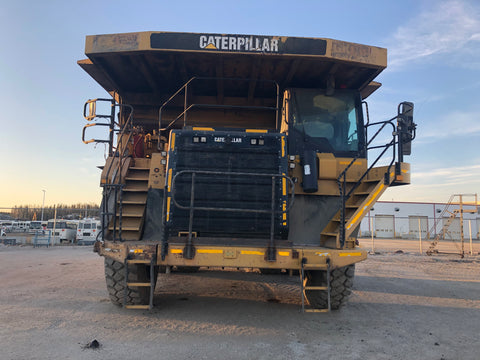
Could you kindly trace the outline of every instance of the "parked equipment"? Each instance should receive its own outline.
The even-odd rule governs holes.
[[[76,239],[77,221],[72,220],[56,219],[50,219],[48,221],[46,229],[51,232],[52,241],[52,245],[62,243],[74,243]]]
[[[78,221],[78,225],[77,229],[76,240],[78,245],[90,245],[94,244],[97,239],[99,233],[101,233],[101,224],[99,220],[86,218],[88,219],[83,219]]]

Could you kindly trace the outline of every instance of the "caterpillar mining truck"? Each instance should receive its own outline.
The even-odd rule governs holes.
[[[387,49],[329,39],[270,36],[156,32],[132,33],[86,36],[86,58],[77,63],[112,97],[87,100],[83,110],[87,125],[83,128],[82,139],[85,143],[105,143],[109,153],[100,175],[103,194],[101,209],[102,231],[93,249],[104,257],[107,288],[112,302],[125,308],[151,309],[158,273],[172,270],[195,271],[202,267],[260,269],[262,273],[285,272],[300,274],[302,309],[308,311],[328,311],[344,304],[351,291],[355,264],[367,258],[366,251],[358,247],[356,239],[360,221],[389,186],[404,185],[410,183],[410,165],[402,161],[404,155],[409,155],[415,134],[412,103],[400,102],[395,116],[386,121],[370,122],[364,100],[382,84],[372,80],[386,67]],[[94,125],[105,128],[107,136],[92,136]]]

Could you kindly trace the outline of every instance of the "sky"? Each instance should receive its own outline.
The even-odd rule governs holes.
[[[41,205],[45,193],[45,205],[101,202],[98,166],[104,163],[104,145],[82,144],[81,132],[84,125],[83,104],[87,99],[107,96],[106,92],[75,63],[84,57],[85,35],[146,31],[162,31],[270,35],[328,38],[387,48],[389,65],[376,80],[384,85],[367,99],[371,121],[380,121],[392,118],[396,114],[398,102],[407,101],[415,102],[415,121],[418,125],[416,138],[412,147],[412,154],[404,160],[411,163],[412,185],[388,189],[380,200],[423,202],[446,202],[451,194],[480,193],[480,2],[476,0],[408,0],[396,1],[374,0],[358,0],[236,1],[185,0],[181,1],[117,1],[14,0],[0,0],[0,31],[3,35],[0,48],[0,208],[18,205]]]

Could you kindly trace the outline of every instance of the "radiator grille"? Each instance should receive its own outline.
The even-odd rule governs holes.
[[[192,230],[199,236],[213,237],[270,238],[272,197],[272,177],[263,174],[278,175],[273,182],[274,191],[273,202],[276,213],[274,223],[274,237],[284,239],[287,235],[288,217],[281,212],[287,207],[288,195],[286,189],[286,180],[281,176],[287,173],[287,160],[283,135],[276,133],[215,132],[187,130],[173,132],[174,145],[169,154],[169,168],[172,185],[167,196],[174,199],[181,207],[189,207],[191,199],[192,173],[195,172],[194,196],[194,207],[214,208],[219,210],[194,210]],[[190,211],[174,205],[173,200],[167,200],[171,202],[170,211],[167,217],[167,228],[170,236],[177,236],[179,232],[188,231],[190,215]],[[219,208],[243,209],[248,211],[226,211]],[[252,213],[247,210],[262,210],[270,213]],[[214,174],[203,172],[216,172]]]

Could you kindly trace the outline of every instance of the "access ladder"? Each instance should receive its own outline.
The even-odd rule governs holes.
[[[325,313],[331,311],[331,285],[330,262],[327,258],[327,262],[324,264],[308,264],[303,261],[301,263],[301,273],[302,293],[301,291],[302,299],[302,312],[310,312]],[[322,291],[327,293],[327,308],[315,308],[311,305],[310,308],[305,308],[305,291]],[[305,271],[326,271],[326,284],[322,286],[318,286],[306,285],[306,280]]]
[[[125,277],[123,307],[127,309],[145,309],[152,310],[153,306],[153,299],[155,284],[156,279],[154,275],[154,270],[156,261],[156,257],[152,257],[152,260],[132,259],[125,259]],[[150,266],[150,282],[129,282],[128,278],[129,276],[129,264],[145,264]],[[128,289],[131,287],[150,287],[149,300],[149,304],[137,304],[127,305]]]

